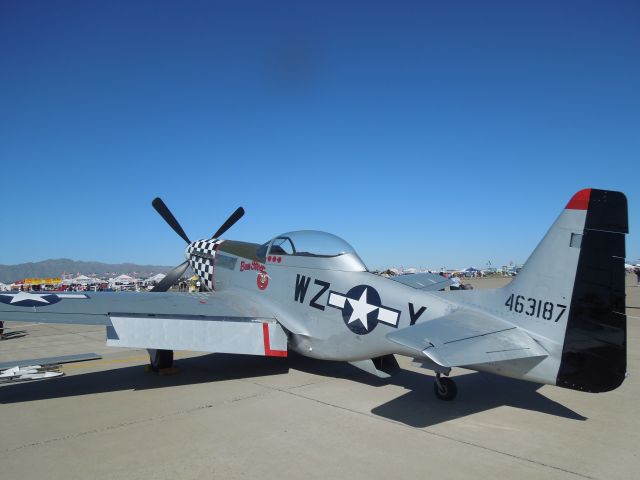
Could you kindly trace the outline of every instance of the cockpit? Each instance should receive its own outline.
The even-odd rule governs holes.
[[[311,263],[314,268],[325,268],[353,271],[367,271],[366,267],[351,245],[340,237],[326,232],[310,230],[304,230],[284,233],[263,244],[258,248],[257,255],[259,260],[264,262],[270,257],[286,257],[286,264],[300,266]]]

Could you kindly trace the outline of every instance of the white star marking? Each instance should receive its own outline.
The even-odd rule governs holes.
[[[44,304],[49,304],[50,302],[42,298],[42,295],[31,294],[26,292],[21,292],[14,295],[10,303],[12,304],[15,303],[26,300],[30,300],[43,303]],[[3,296],[8,296],[7,294]]]
[[[367,290],[366,287],[361,296],[358,300],[347,298],[353,309],[348,324],[350,324],[355,321],[359,320],[367,331],[369,330],[368,326],[367,315],[374,310],[380,308],[376,306],[368,304],[367,299]]]

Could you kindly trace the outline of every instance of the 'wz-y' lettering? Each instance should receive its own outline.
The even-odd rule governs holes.
[[[309,288],[311,278],[304,275],[297,274],[294,292],[294,301],[301,303],[304,303],[306,294]],[[322,280],[314,279],[314,285],[320,286],[320,290],[313,296],[309,302],[309,306],[324,311],[325,306],[317,302],[323,294],[329,290],[331,284]]]
[[[409,302],[408,307],[409,305],[410,323],[411,326],[415,324],[419,317],[423,314],[427,307],[423,306],[416,312],[413,303]]]
[[[325,307],[317,302],[317,300],[330,288],[330,284],[331,283],[315,279],[314,284],[321,287],[320,291],[312,298],[309,304],[312,307],[324,311]]]
[[[295,288],[294,296],[294,300],[303,303],[310,282],[310,278],[303,275],[297,274]]]

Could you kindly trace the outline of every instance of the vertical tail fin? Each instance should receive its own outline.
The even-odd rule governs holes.
[[[505,288],[508,296],[506,305],[515,323],[536,334],[562,344],[562,351],[555,385],[568,388],[593,392],[609,391],[619,386],[626,376],[626,322],[624,281],[625,235],[628,231],[627,200],[621,192],[586,189],[575,194],[529,259],[516,279]]]

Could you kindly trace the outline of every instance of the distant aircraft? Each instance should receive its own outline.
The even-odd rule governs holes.
[[[626,197],[620,192],[586,189],[575,194],[530,257],[520,274],[507,286],[493,290],[441,291],[450,281],[430,273],[387,278],[369,272],[349,243],[329,233],[310,231],[287,232],[261,244],[219,239],[245,212],[239,207],[212,237],[192,242],[164,203],[157,197],[152,205],[187,245],[185,262],[173,269],[150,293],[0,293],[0,318],[4,320],[107,325],[107,345],[148,349],[152,368],[163,369],[172,366],[174,349],[286,357],[289,350],[318,359],[346,361],[379,377],[389,377],[390,367],[397,367],[394,355],[410,356],[420,365],[435,372],[434,393],[439,399],[452,400],[458,392],[454,381],[447,377],[453,366],[589,392],[606,392],[621,385],[626,375],[626,325],[624,279],[625,235],[628,231]],[[190,266],[211,292],[190,294],[167,291]]]

